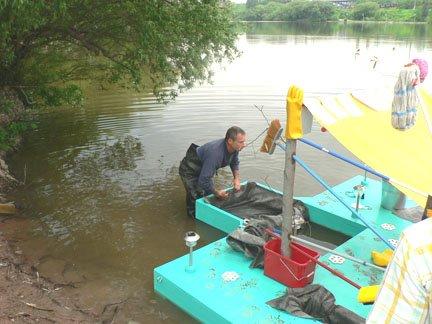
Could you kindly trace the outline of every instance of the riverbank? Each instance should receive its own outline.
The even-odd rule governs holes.
[[[73,322],[111,322],[116,313],[108,308],[98,312],[91,309],[81,308],[79,298],[74,291],[75,287],[74,282],[56,282],[48,278],[42,277],[39,273],[37,265],[30,261],[17,246],[13,240],[7,238],[3,230],[11,223],[18,222],[21,216],[17,214],[5,214],[5,209],[0,209],[0,258],[0,322],[28,322],[49,323],[58,322],[62,323]],[[13,91],[3,90],[0,94],[2,100],[0,104],[1,111],[0,116],[0,126],[4,129],[10,125],[21,120],[26,111],[25,107]],[[2,151],[0,155],[0,203],[7,203],[7,193],[17,189],[19,182],[9,171],[8,165],[5,161],[6,152]],[[21,137],[17,136],[11,144],[10,151],[18,149]],[[6,206],[14,206],[9,204]]]
[[[11,139],[6,136],[7,131],[5,131],[9,126],[20,121],[22,119],[26,112],[25,106],[15,93],[15,92],[9,89],[2,89],[0,92],[0,128],[2,136],[1,137],[1,141],[2,149],[0,149],[0,203],[4,203],[6,200],[5,194],[17,186],[18,182],[11,174],[5,160],[6,150],[11,151],[15,150],[19,145],[22,138],[19,136],[14,137],[16,138]]]
[[[93,322],[101,319],[100,315],[92,312],[92,310],[78,308],[79,302],[78,298],[74,297],[70,290],[73,290],[73,284],[61,284],[53,282],[46,278],[41,277],[36,267],[27,261],[20,250],[16,247],[12,241],[7,240],[2,232],[0,232],[0,322],[28,322],[49,323],[58,322],[62,323],[73,322]],[[3,217],[0,224],[0,229],[9,218]]]

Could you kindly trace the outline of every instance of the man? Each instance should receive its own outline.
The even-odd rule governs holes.
[[[224,138],[212,141],[201,146],[191,144],[187,152],[180,165],[179,172],[186,191],[186,198],[187,212],[189,216],[195,217],[195,200],[206,195],[213,194],[220,199],[227,199],[228,193],[222,189],[215,189],[212,178],[218,169],[230,165],[233,176],[233,186],[235,191],[240,190],[240,184],[239,163],[238,154],[245,146],[246,135],[244,130],[237,126],[233,126],[228,129]]]
[[[387,270],[377,298],[367,320],[367,323],[432,323],[432,218],[428,218],[407,228],[403,232],[399,243]]]

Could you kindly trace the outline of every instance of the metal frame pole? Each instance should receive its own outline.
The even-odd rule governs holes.
[[[347,254],[341,253],[339,252],[314,243],[303,239],[293,235],[291,235],[291,239],[293,240],[304,244],[318,249],[321,249],[329,253],[337,255],[350,260],[357,263],[361,264],[365,266],[368,266],[373,268],[384,272],[386,269],[375,265],[371,263],[353,257]]]
[[[296,152],[296,148],[297,140],[287,139],[286,143],[285,158],[284,183],[283,189],[283,193],[282,224],[281,251],[284,256],[290,257],[291,252],[289,247],[290,239],[290,235],[292,234],[293,226],[293,199],[294,189],[295,167],[295,161],[293,158]]]
[[[363,223],[367,227],[381,239],[387,246],[393,250],[396,248],[388,242],[387,239],[382,236],[368,221],[357,212],[340,197],[330,186],[303,161],[296,155],[291,157],[304,168],[303,169],[313,177],[338,200],[346,207],[351,211],[351,213],[358,217]]]

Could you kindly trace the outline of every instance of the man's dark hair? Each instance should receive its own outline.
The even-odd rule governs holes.
[[[228,139],[232,139],[234,142],[237,138],[237,135],[240,134],[245,135],[245,131],[239,127],[237,126],[231,126],[227,131],[225,137],[225,141],[228,141]]]

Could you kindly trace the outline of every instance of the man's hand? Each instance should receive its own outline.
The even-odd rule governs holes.
[[[215,193],[213,193],[217,196],[216,197],[223,200],[228,198],[229,194],[224,190],[215,190]]]
[[[233,183],[234,191],[238,192],[239,190],[240,192],[241,187],[240,183],[240,179],[236,177],[236,178],[233,179]]]

